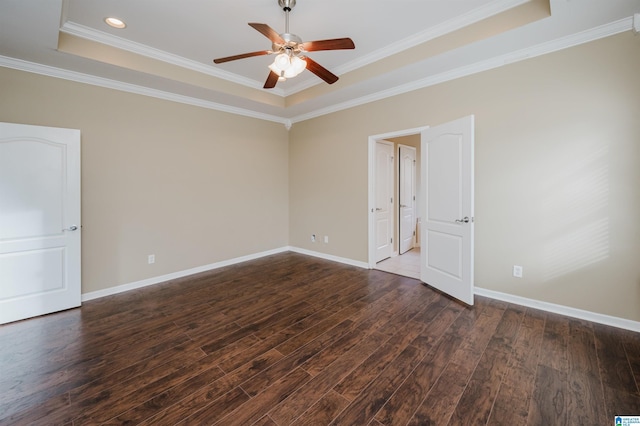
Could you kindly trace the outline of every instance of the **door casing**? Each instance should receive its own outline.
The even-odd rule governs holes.
[[[394,138],[419,134],[430,127],[428,126],[414,128],[387,133],[369,136],[368,141],[368,153],[369,157],[368,178],[368,197],[369,203],[368,212],[369,210],[368,221],[368,264],[371,269],[375,268],[376,264],[375,223],[375,160],[376,142]]]
[[[431,126],[424,126],[416,128],[375,135],[369,137],[369,213],[368,217],[369,237],[368,247],[369,249],[369,268],[373,269],[376,265],[375,258],[375,232],[374,228],[375,194],[374,166],[375,156],[375,141],[413,135],[417,134],[421,134],[421,153],[422,159],[421,163],[424,163],[424,158],[426,151],[426,142],[425,133]],[[421,201],[418,207],[418,216],[424,219],[428,213],[425,201],[427,188],[424,184],[425,179],[421,177],[420,182],[421,192],[420,197]],[[473,256],[473,226],[471,226],[472,240],[470,265],[471,271],[471,295],[469,304],[473,304],[473,265],[474,261]],[[421,164],[421,175],[427,172],[425,164]],[[472,151],[471,164],[471,174],[473,177],[473,153]],[[421,248],[426,242],[423,235],[420,242]],[[425,275],[422,272],[425,267],[422,263],[422,257],[421,255],[421,276]],[[473,206],[473,186],[472,184],[471,201],[471,205]],[[473,220],[473,207],[471,208],[471,220]]]

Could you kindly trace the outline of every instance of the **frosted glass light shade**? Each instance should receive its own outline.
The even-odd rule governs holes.
[[[292,68],[296,71],[296,75],[300,73],[305,69],[307,64],[306,61],[296,56],[292,58]]]
[[[274,64],[281,70],[287,70],[291,65],[290,59],[289,58],[287,54],[283,53],[282,53],[278,55],[277,55],[274,61]]]
[[[296,76],[301,73],[305,69],[307,64],[305,60],[300,58],[296,56],[290,56],[283,53],[276,56],[273,63],[269,65],[269,69],[275,73],[281,78],[291,78]]]

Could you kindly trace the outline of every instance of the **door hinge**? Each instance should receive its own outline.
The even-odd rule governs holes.
[[[393,239],[391,237],[390,242],[391,243],[393,243]]]
[[[391,196],[390,203],[392,204],[393,203],[393,199]]]
[[[416,234],[415,230],[414,232],[413,230],[413,236],[417,235]]]
[[[414,202],[416,199],[414,194],[413,199]]]

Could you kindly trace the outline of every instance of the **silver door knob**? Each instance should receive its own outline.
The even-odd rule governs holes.
[[[409,206],[402,204],[400,206],[401,208],[405,208]]]
[[[470,221],[469,217],[466,216],[462,219],[456,219],[455,222],[460,223],[468,223]]]
[[[380,208],[376,208],[376,211],[381,211],[384,209]]]
[[[63,229],[63,231],[75,231],[79,228],[75,225],[73,225],[68,228]]]

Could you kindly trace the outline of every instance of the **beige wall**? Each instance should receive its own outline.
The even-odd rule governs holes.
[[[288,241],[288,135],[283,125],[112,90],[0,68],[0,121],[80,129],[82,133],[82,289],[85,293],[286,246]],[[156,254],[156,264],[147,265],[147,254]]]
[[[282,125],[116,91],[0,68],[0,121],[82,129],[83,293],[90,292],[288,245],[367,262],[367,158],[368,136],[446,122],[470,114],[476,115],[476,286],[628,319],[640,322],[640,166],[640,78],[640,38],[626,33],[559,52],[296,124],[288,135]],[[511,278],[512,264],[524,265],[524,279]],[[329,243],[310,243],[310,234],[330,236]],[[146,257],[155,253],[157,264],[147,266]]]
[[[640,39],[629,32],[619,35],[395,97],[295,124],[290,133],[290,245],[360,261],[367,262],[367,162],[368,136],[428,125],[435,125],[475,113],[475,198],[475,284],[479,287],[637,321],[640,320],[640,132]],[[308,236],[312,233],[330,234],[330,244],[310,243]],[[518,280],[510,275],[513,264],[524,266],[524,277]]]

